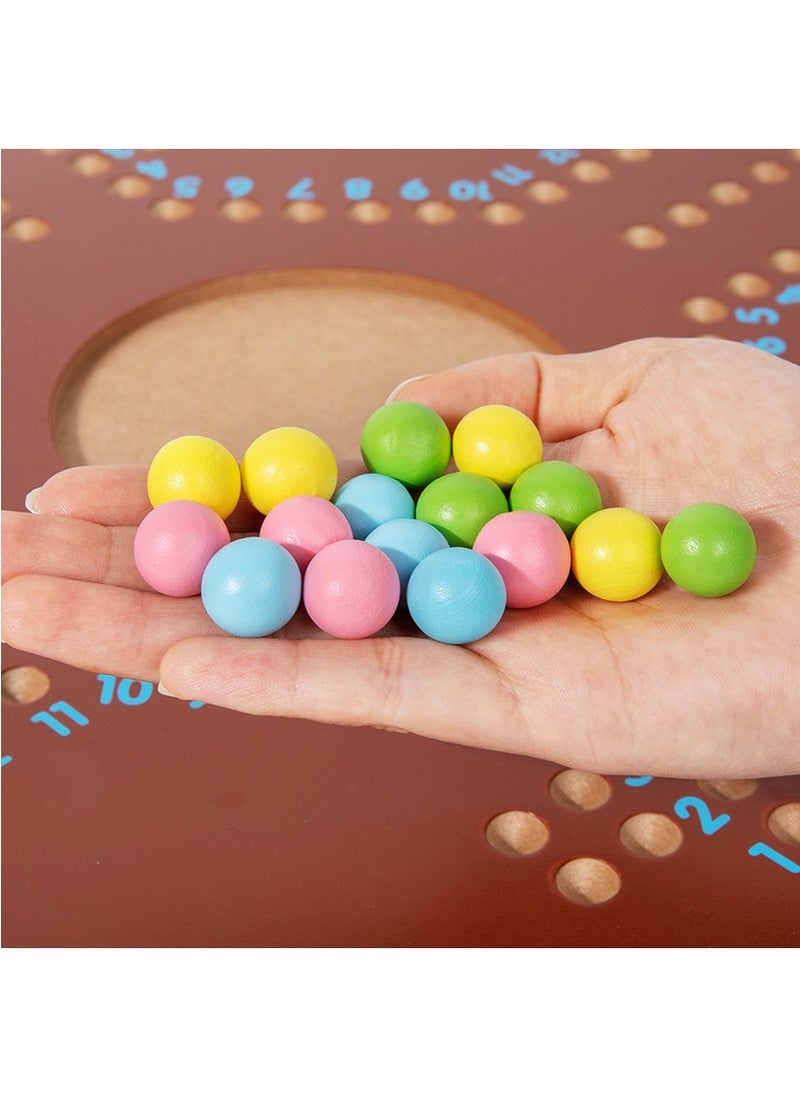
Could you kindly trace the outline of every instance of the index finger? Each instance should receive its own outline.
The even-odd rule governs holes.
[[[147,492],[147,470],[144,466],[132,465],[98,466],[69,467],[50,477],[42,486],[30,492],[26,499],[26,508],[33,513],[76,518],[98,524],[132,526],[137,525],[151,508]]]
[[[147,491],[147,467],[142,465],[93,465],[67,468],[55,474],[40,487],[29,493],[26,499],[26,506],[31,513],[70,517],[106,526],[137,526],[152,508]],[[256,532],[264,518],[242,493],[237,506],[226,522],[232,533]],[[339,463],[340,483],[365,469],[353,461],[343,461]]]

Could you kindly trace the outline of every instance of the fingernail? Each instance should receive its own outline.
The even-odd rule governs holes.
[[[415,381],[423,379],[432,376],[431,372],[406,379],[398,384],[387,397],[384,404],[387,404],[396,398],[403,388]]]
[[[37,500],[41,492],[41,488],[37,488],[27,493],[25,500],[25,506],[29,513],[39,514],[39,511],[37,505]]]
[[[159,680],[157,687],[157,690],[161,695],[172,698],[177,698],[175,694],[167,690]]]

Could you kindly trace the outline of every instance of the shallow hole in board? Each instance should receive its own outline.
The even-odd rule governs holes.
[[[302,224],[308,224],[316,222],[325,217],[327,210],[322,203],[312,200],[306,201],[299,200],[286,203],[283,208],[283,215],[290,220]]]
[[[34,666],[16,666],[2,671],[2,702],[21,704],[34,703],[47,693],[51,685],[50,678],[45,672]]]
[[[192,286],[156,300],[105,327],[74,356],[55,386],[51,407],[51,430],[57,451],[66,465],[105,463],[148,463],[163,443],[184,434],[205,434],[223,443],[239,458],[255,438],[272,427],[296,425],[313,431],[325,439],[339,459],[359,458],[362,424],[402,380],[424,373],[435,373],[470,360],[528,350],[563,353],[563,345],[531,319],[479,293],[413,275],[344,268],[301,268],[256,272]]]
[[[765,183],[776,183],[785,181],[790,176],[790,170],[788,166],[780,161],[772,160],[759,160],[750,164],[750,173],[758,182]]]
[[[549,789],[552,796],[559,804],[575,810],[586,811],[598,809],[607,803],[612,793],[611,783],[606,777],[592,773],[570,769],[559,772],[550,782]]]
[[[652,155],[652,150],[646,149],[616,149],[612,152],[621,160],[627,162],[640,162],[649,159]]]
[[[520,810],[510,810],[495,816],[488,824],[485,831],[486,840],[492,847],[501,852],[514,855],[526,856],[537,852],[545,846],[549,839],[549,828],[544,820],[532,812]]]
[[[733,293],[738,296],[749,299],[765,296],[769,293],[772,287],[768,279],[763,276],[753,272],[742,271],[730,275],[726,280],[726,287]]]
[[[790,802],[779,806],[770,813],[767,824],[771,833],[782,841],[793,845],[800,846],[800,802]]]
[[[569,195],[569,190],[567,186],[558,180],[544,179],[537,179],[530,183],[526,190],[527,195],[533,200],[541,204],[555,204],[567,199]]]
[[[770,253],[769,258],[771,265],[781,272],[788,274],[793,274],[800,273],[800,248],[780,248]]]
[[[629,851],[641,856],[660,858],[672,855],[682,844],[683,834],[679,826],[666,815],[654,812],[643,812],[630,817],[623,822],[619,831],[620,840]]]
[[[262,209],[259,203],[247,197],[223,201],[219,207],[219,213],[225,219],[236,222],[247,222],[253,220],[262,215]]]
[[[516,224],[523,220],[525,215],[524,211],[514,203],[499,200],[486,203],[481,209],[481,217],[492,225],[503,226]]]
[[[630,226],[623,230],[622,237],[625,243],[637,249],[647,250],[662,247],[667,241],[667,235],[662,228],[649,224],[637,224]]]
[[[77,173],[86,177],[93,177],[105,173],[111,166],[111,162],[110,158],[100,153],[92,152],[86,152],[79,154],[71,159],[69,163],[70,168]]]
[[[681,310],[685,316],[699,323],[715,323],[720,321],[728,315],[728,309],[724,303],[716,299],[708,296],[696,296],[685,300],[681,306]]]
[[[749,797],[757,790],[758,782],[754,779],[721,779],[719,780],[701,780],[697,782],[700,790],[707,794],[731,801],[741,800]]]
[[[748,201],[751,195],[748,187],[736,180],[721,180],[711,184],[708,189],[710,197],[720,205],[737,205]]]
[[[193,203],[185,199],[169,197],[163,197],[155,200],[149,207],[151,214],[161,220],[172,222],[184,220],[192,214],[194,210]]]
[[[122,174],[111,179],[108,183],[108,189],[112,194],[125,199],[135,199],[143,197],[151,191],[153,184],[149,179],[142,175],[128,174]]]
[[[347,214],[349,218],[363,224],[378,224],[387,221],[391,215],[391,208],[385,203],[376,199],[368,199],[354,202],[347,208]]]
[[[668,218],[675,224],[681,227],[694,227],[706,224],[709,219],[709,212],[697,203],[686,201],[672,203],[665,211]]]
[[[49,234],[51,226],[45,219],[37,216],[20,216],[10,221],[4,229],[5,235],[22,243],[34,242],[43,238]]]
[[[589,183],[594,183],[606,180],[611,174],[611,169],[609,165],[602,161],[587,159],[577,160],[569,167],[570,174],[580,182]]]
[[[620,875],[616,868],[604,860],[590,857],[580,857],[567,862],[557,872],[555,878],[556,888],[563,897],[577,904],[584,905],[598,905],[609,901],[619,893],[622,883]]]
[[[452,205],[437,199],[420,201],[414,208],[414,216],[428,225],[439,225],[451,223],[457,216],[456,210]]]

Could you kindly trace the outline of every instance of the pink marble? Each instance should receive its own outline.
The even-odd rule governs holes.
[[[306,610],[315,624],[331,636],[344,639],[365,638],[375,634],[390,621],[399,604],[401,586],[398,572],[387,555],[376,547],[363,541],[351,539],[334,542],[321,549],[309,563],[304,578],[303,599]]]
[[[314,555],[330,543],[353,538],[351,527],[342,511],[331,502],[320,497],[299,494],[283,500],[274,506],[266,515],[260,528],[260,536],[278,543],[291,553],[303,574]]]
[[[545,602],[557,594],[567,580],[571,565],[570,544],[558,523],[547,515],[525,511],[513,511],[497,515],[484,525],[474,543],[473,549],[483,555],[495,565],[503,578],[507,592],[507,604],[509,608],[532,608]]]
[[[196,501],[176,500],[162,503],[149,512],[140,524],[135,535],[133,548],[135,564],[142,578],[156,591],[174,597],[189,597],[200,594],[203,572],[213,555],[231,541],[230,534],[222,518],[214,510]]]

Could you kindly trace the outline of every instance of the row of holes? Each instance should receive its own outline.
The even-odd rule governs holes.
[[[698,295],[685,299],[681,304],[681,311],[685,317],[695,322],[704,324],[721,322],[730,315],[730,307],[718,298],[710,295]],[[753,272],[742,271],[729,276],[724,283],[726,289],[735,296],[746,299],[757,299],[766,297],[774,291],[774,285],[766,276]],[[794,247],[776,249],[767,256],[767,260],[772,267],[782,274],[791,275],[800,274],[800,248]]]
[[[619,869],[605,860],[593,857],[578,857],[568,861],[559,868],[553,879],[558,892],[569,900],[582,905],[597,905],[607,902],[621,890],[622,878]],[[668,815],[656,812],[641,812],[627,818],[620,826],[618,833],[619,840],[628,851],[638,856],[653,859],[662,859],[675,853],[683,844],[683,831]],[[542,850],[549,841],[550,831],[546,822],[531,811],[511,810],[494,817],[486,827],[485,836],[489,844],[498,851],[517,856],[530,856]],[[800,802],[784,803],[772,810],[767,820],[767,826],[774,836],[788,844],[800,845]]]
[[[529,855],[543,849],[549,838],[549,827],[543,819],[530,811],[510,810],[494,817],[486,827],[486,839],[497,850],[518,855]],[[646,812],[628,818],[621,828],[620,839],[629,850],[640,854],[658,858],[670,855],[680,847],[683,839],[682,830],[666,815]],[[768,817],[767,826],[774,836],[791,845],[800,846],[800,802],[786,802],[774,808]],[[706,790],[709,783],[698,781],[699,788]],[[566,773],[570,776],[573,771],[567,770],[557,776],[555,780]],[[592,774],[577,774],[584,777]]]
[[[391,206],[381,200],[369,199],[349,204],[346,215],[363,224],[383,224],[392,214]],[[413,215],[425,223],[435,225],[448,224],[458,216],[454,204],[435,199],[419,202],[413,206]],[[480,214],[488,223],[501,226],[515,224],[525,217],[524,209],[512,202],[497,200],[480,205]],[[569,190],[563,182],[550,179],[536,179],[522,190],[531,200],[544,204],[558,203],[569,197]],[[140,175],[124,173],[109,180],[108,189],[119,197],[130,199],[142,198],[152,190],[152,181]],[[660,247],[666,242],[666,233],[656,225],[640,224],[626,227],[622,239],[631,246],[644,249]],[[152,215],[166,221],[183,221],[195,211],[191,200],[161,196],[148,207]],[[697,203],[682,201],[669,205],[665,212],[669,220],[682,227],[698,226],[708,221],[708,211]],[[259,217],[264,210],[252,197],[224,201],[217,206],[219,214],[230,221],[247,222]],[[611,168],[605,161],[582,159],[568,165],[566,169],[576,180],[586,183],[602,182],[611,176]],[[708,193],[713,200],[724,205],[740,204],[750,198],[750,189],[740,182],[724,180],[709,185]],[[325,217],[328,209],[317,200],[287,202],[283,207],[284,216],[298,223],[313,223]],[[759,183],[777,183],[785,181],[791,173],[786,163],[774,160],[758,160],[749,165],[750,174]],[[112,160],[100,153],[86,152],[73,157],[69,162],[72,169],[85,176],[98,176],[111,168]],[[8,227],[9,234],[25,241],[41,238],[50,228],[41,218],[21,218]],[[620,159],[632,161],[648,158],[651,150],[616,150]],[[791,155],[800,160],[800,150],[790,150]],[[42,150],[53,153],[61,150]]]
[[[720,322],[729,316],[731,310],[724,302],[710,295],[699,295],[688,298],[682,302],[680,307],[684,316],[694,322],[703,324]],[[756,299],[766,297],[775,288],[768,278],[755,272],[741,271],[729,276],[725,283],[727,289],[734,295],[744,299]],[[28,216],[14,219],[5,228],[6,235],[22,242],[32,242],[43,238],[50,230],[50,224],[42,218]],[[768,263],[781,274],[792,275],[800,273],[800,248],[785,247],[777,249],[768,255]],[[437,207],[444,203],[431,202],[423,204],[414,211],[424,220]],[[371,208],[381,203],[365,202],[357,203],[352,212],[356,219],[365,218],[367,214],[364,207]],[[161,199],[160,202],[168,204],[170,208],[181,203],[176,199]],[[307,215],[295,209],[294,216],[301,220]],[[240,205],[249,199],[241,199],[229,204]],[[311,203],[294,203],[294,206],[306,206]]]
[[[627,227],[622,234],[623,241],[630,246],[642,250],[653,250],[664,246],[668,239],[667,230],[652,223],[639,223]],[[700,227],[710,221],[710,212],[705,206],[693,201],[679,201],[665,208],[665,217],[673,224],[682,228]],[[708,196],[721,205],[740,205],[751,198],[751,190],[743,182],[727,180],[714,183],[708,187]],[[786,181],[790,175],[789,167],[778,161],[758,161],[750,166],[750,174],[760,183],[776,183]],[[800,150],[790,150],[793,157],[800,159]]]
[[[574,179],[583,183],[593,183],[605,181],[612,175],[612,167],[608,162],[584,156],[565,165],[565,171]],[[790,168],[781,160],[759,159],[748,164],[749,175],[758,183],[772,183],[783,182],[789,177]],[[100,175],[110,170],[114,161],[102,153],[90,151],[78,154],[70,159],[69,166],[78,173],[90,177]],[[746,200],[749,195],[746,187],[739,183],[724,181],[712,185],[709,192],[714,199],[724,204],[734,204]],[[631,150],[612,150],[612,155],[626,162],[638,162],[652,157],[652,149]],[[800,149],[787,150],[789,156],[800,160]],[[127,176],[145,183],[150,182],[140,176]],[[56,154],[63,150],[42,150],[51,154]]]

